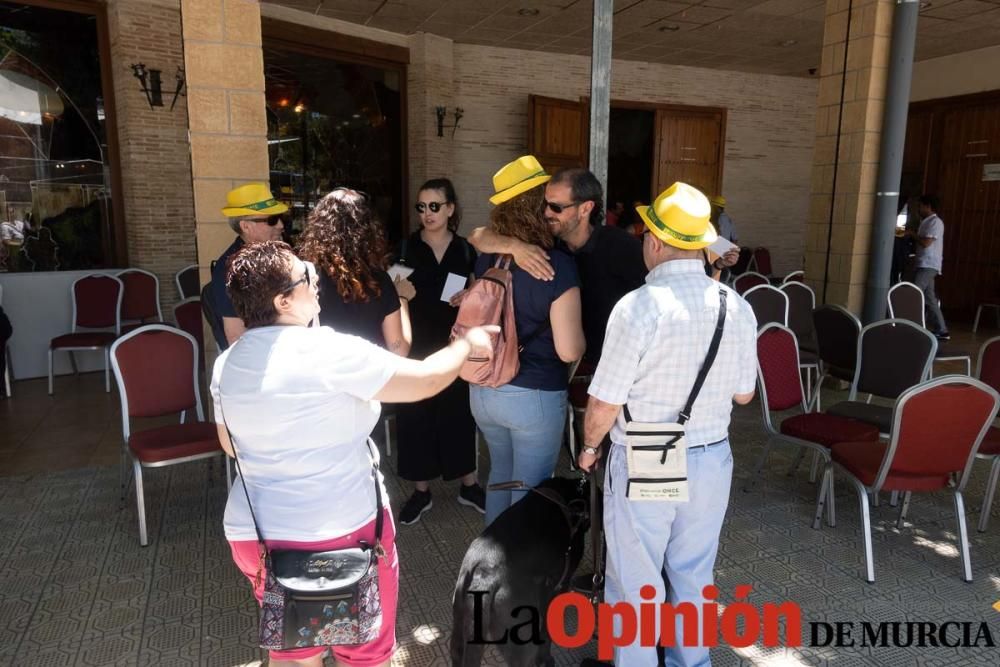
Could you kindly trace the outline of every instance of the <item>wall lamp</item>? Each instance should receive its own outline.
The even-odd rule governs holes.
[[[142,90],[151,109],[164,106],[162,86],[162,71],[157,69],[147,69],[142,62],[130,65],[135,77],[140,81]],[[183,90],[185,86],[185,75],[183,67],[178,67],[176,74],[176,83],[170,107],[171,112],[173,110],[179,97],[184,96]]]
[[[435,109],[437,120],[437,137],[444,137],[444,132],[445,120],[448,114],[447,107],[441,106],[437,106]],[[453,112],[454,120],[452,127],[452,138],[454,136],[460,121],[464,114],[464,110],[460,107],[456,107]]]

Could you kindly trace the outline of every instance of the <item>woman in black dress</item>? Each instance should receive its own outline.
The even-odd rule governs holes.
[[[401,404],[397,407],[398,471],[401,478],[414,482],[415,490],[400,512],[399,523],[408,526],[419,521],[421,515],[433,506],[429,481],[440,477],[447,481],[461,478],[457,502],[485,513],[485,495],[476,478],[475,424],[470,411],[468,384],[460,379],[438,395],[417,403]],[[454,187],[449,179],[428,180],[420,189],[415,207],[422,227],[401,244],[399,261],[415,271],[408,277],[417,293],[409,304],[413,330],[412,354],[416,358],[422,358],[447,344],[458,310],[442,297],[449,273],[465,279],[473,273],[476,255],[470,244],[456,233],[460,220],[460,211]]]
[[[401,356],[407,356],[410,349],[411,334],[406,299],[412,297],[412,285],[405,280],[394,283],[387,273],[387,245],[382,227],[363,194],[347,188],[337,188],[321,199],[311,213],[298,243],[297,252],[301,259],[312,262],[319,269],[319,323],[339,332],[356,335]]]

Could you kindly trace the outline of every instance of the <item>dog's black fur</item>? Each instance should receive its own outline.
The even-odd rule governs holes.
[[[481,638],[494,640],[503,636],[513,627],[530,620],[526,611],[514,616],[511,612],[521,606],[533,607],[538,612],[542,643],[515,644],[509,641],[498,647],[510,667],[529,667],[552,664],[549,637],[543,623],[548,604],[555,595],[566,565],[565,557],[568,549],[570,556],[568,579],[576,569],[583,555],[585,534],[589,527],[589,483],[563,478],[551,478],[538,485],[555,491],[570,509],[572,521],[577,527],[573,535],[561,508],[551,500],[531,491],[498,517],[467,549],[456,584],[453,601],[452,659],[454,667],[476,667],[480,665],[485,646],[468,643],[474,638],[474,597],[467,591],[487,591],[482,600]],[[524,637],[528,631],[523,628],[520,634]]]

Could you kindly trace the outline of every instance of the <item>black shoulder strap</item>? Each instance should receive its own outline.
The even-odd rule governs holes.
[[[398,261],[402,264],[406,264],[406,258],[408,247],[408,237],[402,237],[400,245],[400,252]]]
[[[717,355],[724,329],[726,310],[727,294],[725,289],[719,286],[720,308],[714,333],[704,362],[700,370],[684,407],[680,412],[677,423],[683,425],[689,420],[691,411]],[[624,415],[627,422],[632,422],[627,403],[624,407]]]
[[[374,548],[377,556],[381,556],[384,552],[381,543],[384,520],[384,510],[381,492],[379,486],[379,468],[378,457],[373,447],[370,437],[367,441],[372,461],[372,473],[375,485],[376,511],[375,541]],[[245,495],[257,538],[261,548],[266,552],[267,548],[252,506],[239,461],[236,443],[225,419],[222,407],[221,385],[220,387],[220,416],[226,429],[232,448],[238,476]]]

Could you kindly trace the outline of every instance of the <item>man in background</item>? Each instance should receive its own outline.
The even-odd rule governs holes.
[[[927,316],[927,328],[940,340],[950,340],[950,335],[938,302],[935,289],[936,277],[942,273],[944,224],[937,214],[940,203],[936,195],[924,194],[919,199],[919,211],[921,222],[916,232],[910,231],[916,242],[916,268],[914,282],[923,291]]]

